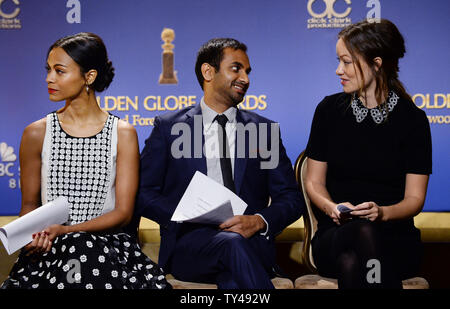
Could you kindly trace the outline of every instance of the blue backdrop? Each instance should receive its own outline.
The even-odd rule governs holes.
[[[152,129],[152,121],[156,115],[191,104],[199,103],[203,94],[195,78],[194,67],[197,49],[212,37],[233,37],[246,43],[252,68],[250,88],[242,108],[251,109],[280,123],[283,140],[290,158],[294,161],[300,152],[305,148],[315,107],[325,95],[342,91],[335,71],[337,64],[335,46],[337,34],[343,25],[369,17],[380,17],[392,20],[399,28],[406,40],[407,53],[400,63],[400,77],[418,106],[427,112],[431,125],[433,144],[433,169],[425,207],[425,211],[450,211],[449,173],[450,169],[450,88],[449,61],[450,37],[450,2],[446,0],[423,1],[417,0],[285,0],[281,1],[267,0],[76,0],[2,0],[0,4],[0,108],[2,112],[0,126],[0,215],[17,215],[20,209],[19,166],[18,156],[21,134],[28,124],[63,106],[63,102],[55,103],[48,100],[45,66],[48,47],[59,37],[84,31],[93,32],[103,37],[117,74],[108,90],[97,96],[101,107],[133,124],[137,129],[141,150]],[[178,80],[178,84],[159,84],[158,80],[162,69],[162,46],[161,32],[166,27],[175,31],[174,66]]]

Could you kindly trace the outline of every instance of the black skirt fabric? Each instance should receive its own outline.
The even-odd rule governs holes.
[[[135,239],[126,233],[108,234],[101,234],[82,232],[76,232],[58,236],[54,241],[50,251],[41,255],[27,256],[22,252],[12,269],[9,276],[0,288],[5,289],[13,288],[30,289],[130,289],[171,289],[170,285],[166,280],[163,270],[143,253]]]

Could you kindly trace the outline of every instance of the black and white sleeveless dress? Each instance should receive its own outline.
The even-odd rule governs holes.
[[[142,252],[136,240],[126,233],[98,233],[76,232],[58,236],[54,241],[50,252],[36,256],[26,256],[22,252],[6,280],[0,288],[35,288],[122,289],[157,289],[172,288],[166,280],[162,269]],[[110,114],[101,132],[91,137],[73,137],[64,132],[60,125],[56,113],[47,114],[47,124],[42,153],[41,182],[42,202],[46,203],[60,196],[67,196],[70,206],[68,226],[87,221],[113,210],[115,205],[115,187],[117,144],[117,132],[118,118]]]

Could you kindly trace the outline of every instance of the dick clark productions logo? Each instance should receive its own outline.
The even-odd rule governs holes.
[[[352,9],[350,6],[352,0],[344,0],[348,7],[342,13],[336,12],[335,7],[336,0],[321,0],[325,5],[325,9],[321,12],[316,12],[317,6],[313,8],[313,4],[318,0],[309,0],[307,6],[308,12],[312,18],[308,19],[307,24],[307,29],[318,28],[341,28],[351,24],[351,20],[348,16]]]
[[[324,11],[320,13],[316,13],[312,8],[313,3],[317,1],[315,0],[309,0],[307,8],[310,15],[315,18],[323,18],[327,15],[327,18],[337,17],[338,18],[342,18],[346,17],[350,14],[351,10],[351,7],[349,7],[342,13],[340,13],[336,12],[334,7],[336,0],[321,0],[325,3],[326,7]],[[351,4],[351,0],[345,0],[345,2],[349,5]]]
[[[18,17],[20,10],[19,6],[20,4],[19,0],[11,0],[7,1],[5,0],[0,0],[0,29],[21,29],[22,27],[20,19]]]

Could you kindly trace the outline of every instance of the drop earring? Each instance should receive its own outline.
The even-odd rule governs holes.
[[[86,85],[86,91],[89,96],[89,85]]]

